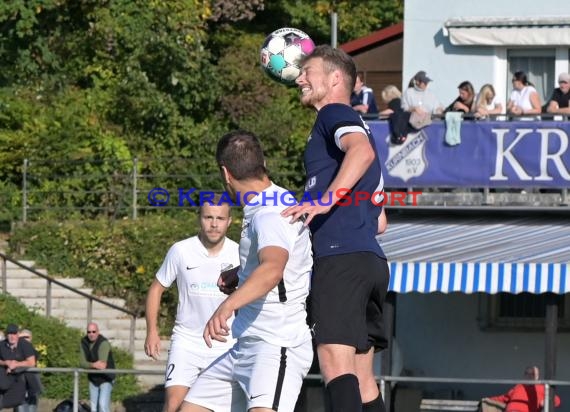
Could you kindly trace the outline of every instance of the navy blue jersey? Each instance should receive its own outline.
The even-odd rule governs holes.
[[[355,198],[356,193],[372,195],[381,189],[382,182],[380,164],[377,158],[352,189],[352,195],[333,206],[328,214],[315,216],[310,225],[315,257],[334,255],[361,251],[370,251],[381,257],[386,257],[375,238],[377,232],[378,218],[381,208],[370,200],[361,200],[357,202]],[[376,153],[375,144],[369,129],[360,116],[350,106],[342,104],[328,104],[319,111],[305,150],[305,167],[307,175],[306,192],[314,202],[322,198],[339,170],[345,154],[339,147],[343,135],[352,132],[359,132],[367,135]]]
[[[367,113],[378,113],[379,111],[376,102],[374,94],[372,89],[366,86],[363,86],[359,93],[352,93],[351,98],[351,106],[354,106],[364,104],[368,105]]]

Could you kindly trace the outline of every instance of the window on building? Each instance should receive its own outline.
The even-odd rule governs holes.
[[[529,330],[544,331],[545,326],[546,304],[546,294],[538,294],[524,293],[518,294],[500,293],[496,295],[481,294],[479,300],[479,321],[481,328],[486,329],[515,330]],[[558,312],[558,319],[559,329],[564,329],[570,332],[570,296],[568,295],[558,296],[559,301]]]
[[[552,88],[555,83],[555,49],[510,49],[507,51],[508,69],[508,76],[506,84],[511,86],[511,80],[514,73],[518,71],[522,71],[526,73],[528,79],[535,87],[540,97],[543,105],[552,93]],[[512,92],[512,87],[510,87],[508,93]]]

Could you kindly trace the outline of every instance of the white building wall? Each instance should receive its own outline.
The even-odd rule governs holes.
[[[529,0],[479,0],[475,2],[463,0],[405,0],[404,21],[403,88],[407,87],[407,83],[418,70],[425,70],[433,80],[430,87],[439,98],[444,107],[450,104],[458,95],[457,86],[461,81],[470,80],[477,92],[484,83],[490,83],[495,86],[498,97],[505,103],[510,91],[510,81],[506,74],[506,53],[504,48],[468,46],[453,46],[443,32],[443,24],[447,19],[462,17],[535,17],[570,16],[569,0],[545,0],[541,1]],[[568,70],[568,63],[557,61],[556,73]],[[557,50],[558,57],[567,60],[567,50]]]
[[[397,295],[396,314],[396,329],[395,334],[402,356],[402,360],[405,372],[413,376],[457,378],[506,379],[522,379],[524,368],[529,365],[537,365],[543,373],[545,352],[545,336],[543,332],[519,333],[500,331],[482,331],[478,325],[478,296],[455,293],[447,295],[439,293],[425,294],[412,293]],[[557,353],[556,378],[570,382],[570,332],[559,332],[557,340]],[[485,396],[494,395],[506,392],[507,387],[499,385],[462,385],[443,384],[435,386],[442,390],[441,397],[446,396],[443,389],[460,387],[466,398],[475,400]],[[570,405],[570,387],[561,388],[556,392],[561,395],[563,404]]]

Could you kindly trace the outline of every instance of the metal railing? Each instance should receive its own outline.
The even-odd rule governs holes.
[[[465,384],[506,385],[527,384],[531,385],[542,384],[545,386],[545,399],[549,399],[550,394],[553,388],[561,386],[570,386],[570,381],[554,380],[525,380],[503,379],[484,379],[429,377],[413,377],[391,376],[376,376],[376,379],[379,384],[382,395],[385,398],[386,385],[390,383],[399,383],[403,382],[412,383],[442,383]],[[118,375],[122,374],[143,375],[163,375],[165,371],[155,370],[115,369],[109,370],[99,370],[76,368],[66,368],[49,367],[45,368],[31,368],[26,369],[31,372],[48,373],[72,373],[74,377],[73,388],[73,411],[77,412],[79,403],[79,386],[80,374],[84,373],[95,374],[103,374],[111,372]],[[323,377],[319,374],[308,374],[305,379],[306,382],[312,381],[323,382]],[[550,402],[544,402],[543,412],[550,412]]]
[[[91,322],[93,318],[93,303],[96,302],[113,309],[121,312],[130,317],[129,352],[134,353],[134,349],[136,321],[136,314],[133,312],[92,295],[81,291],[58,280],[50,276],[43,274],[35,269],[23,264],[1,252],[0,251],[1,269],[1,285],[3,293],[9,293],[7,282],[7,261],[30,273],[45,280],[46,280],[46,304],[45,313],[47,317],[51,316],[52,304],[52,283],[87,299],[87,323]]]
[[[149,158],[141,159],[136,158],[125,160],[94,161],[89,159],[76,160],[58,160],[24,159],[21,169],[22,183],[17,193],[0,192],[0,198],[14,196],[11,200],[20,199],[20,220],[24,222],[31,220],[41,212],[50,212],[58,216],[66,216],[73,213],[107,216],[117,218],[129,217],[135,220],[141,213],[159,210],[163,211],[171,209],[181,210],[193,205],[187,201],[192,197],[187,192],[193,189],[201,191],[223,191],[223,186],[217,169],[212,165],[202,168],[199,174],[189,175],[187,171],[191,170],[196,159],[188,158]],[[149,197],[157,188],[171,194],[170,204],[151,204]],[[274,175],[281,181],[292,178],[300,180],[303,173],[283,173]],[[267,159],[270,167],[280,162],[300,162],[299,158]],[[180,195],[179,190],[184,191],[184,196]]]

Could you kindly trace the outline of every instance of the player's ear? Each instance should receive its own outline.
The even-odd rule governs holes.
[[[336,69],[331,73],[332,84],[335,85],[342,84],[343,80],[343,76],[340,70]]]
[[[220,166],[220,170],[222,177],[223,181],[225,184],[229,184],[231,178],[231,174],[230,173],[225,166]]]

